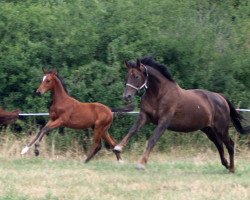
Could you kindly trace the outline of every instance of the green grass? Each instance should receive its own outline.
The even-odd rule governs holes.
[[[118,164],[114,159],[113,155],[98,156],[89,163],[85,164],[79,159],[66,159],[30,158],[32,157],[10,159],[0,158],[0,200],[5,200],[38,199],[42,200],[67,199],[86,199],[90,200],[121,199],[156,199],[183,199],[187,200],[200,199],[223,199],[227,200],[244,199],[250,199],[250,161],[249,154],[236,158],[236,174],[231,174],[222,167],[219,161],[217,153],[212,152],[186,156],[183,154],[176,154],[172,153],[168,155],[152,154],[148,165],[146,171],[137,171],[135,167],[137,156],[123,155],[127,161],[123,164]]]

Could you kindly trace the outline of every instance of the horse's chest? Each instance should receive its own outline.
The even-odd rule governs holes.
[[[60,109],[56,109],[52,106],[49,110],[50,117],[53,121],[57,119],[57,117],[58,119],[61,114],[62,112]]]
[[[159,114],[157,110],[155,109],[149,109],[151,110],[146,110],[147,115],[152,123],[157,124],[159,119]]]

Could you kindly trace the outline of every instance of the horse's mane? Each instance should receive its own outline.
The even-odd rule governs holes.
[[[141,63],[145,65],[149,66],[157,70],[158,71],[165,77],[171,81],[175,82],[174,81],[174,80],[172,76],[168,70],[167,67],[162,64],[156,62],[153,58],[149,57],[144,57],[140,59]]]
[[[63,78],[60,76],[59,76],[58,72],[56,75],[57,77],[60,81],[66,93],[69,94],[67,89],[66,86],[66,85]],[[48,73],[53,73],[53,70],[49,71],[46,72]]]

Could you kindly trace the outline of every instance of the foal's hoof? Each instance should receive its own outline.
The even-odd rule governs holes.
[[[40,153],[38,149],[35,149],[34,154],[35,152],[35,156],[39,156]]]
[[[118,145],[114,147],[113,151],[117,153],[121,153],[122,151],[122,147]]]
[[[29,147],[27,145],[26,147],[22,149],[21,154],[22,155],[26,154],[29,150]]]
[[[146,168],[144,167],[146,166],[140,163],[139,162],[136,166],[136,169],[144,171]]]

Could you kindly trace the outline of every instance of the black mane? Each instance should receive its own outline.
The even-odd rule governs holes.
[[[140,59],[141,63],[145,65],[149,66],[157,70],[158,71],[165,77],[171,81],[175,82],[174,81],[174,80],[171,75],[170,73],[164,65],[156,62],[153,58],[149,57],[144,57]]]

